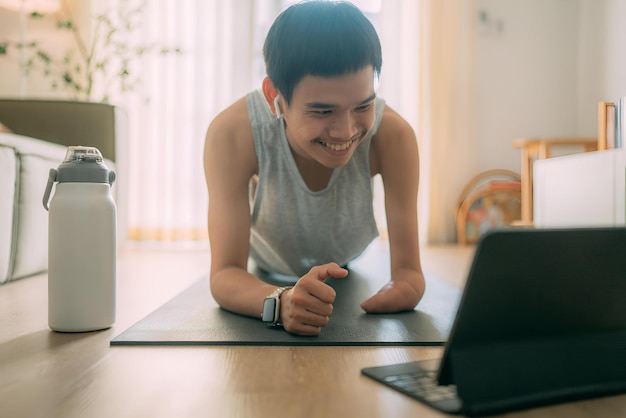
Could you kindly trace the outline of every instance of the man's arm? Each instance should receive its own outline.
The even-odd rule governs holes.
[[[375,295],[363,302],[361,306],[365,311],[373,313],[387,313],[414,309],[423,296],[425,284],[420,260],[417,219],[417,197],[419,177],[419,161],[416,137],[410,125],[388,106],[384,113],[382,122],[373,140],[371,164],[373,172],[381,174],[385,193],[385,204],[390,245],[391,271],[391,281]]]
[[[225,309],[245,315],[260,317],[263,299],[273,291],[274,287],[261,281],[247,272],[247,264],[249,249],[250,223],[250,210],[248,198],[249,181],[256,172],[256,159],[250,124],[248,119],[245,99],[241,99],[217,116],[207,130],[204,153],[205,174],[209,195],[208,223],[211,246],[211,287],[212,293],[218,304]]]

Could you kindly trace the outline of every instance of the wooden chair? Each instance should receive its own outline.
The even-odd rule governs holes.
[[[598,150],[603,150],[615,148],[615,103],[609,102],[598,102]]]
[[[533,173],[532,164],[535,159],[544,159],[552,157],[552,148],[559,146],[583,146],[584,152],[608,150],[615,147],[615,103],[600,101],[598,105],[598,138],[553,138],[549,139],[529,138],[522,138],[513,140],[513,147],[521,149],[521,220],[514,224],[525,226],[532,226],[533,222]]]
[[[585,152],[594,151],[599,149],[598,138],[550,138],[546,139],[534,138],[520,138],[513,140],[513,147],[521,149],[521,220],[515,223],[515,225],[528,226],[532,226],[533,222],[533,174],[532,165],[534,160],[550,158],[553,154],[553,148],[567,146],[582,146]]]

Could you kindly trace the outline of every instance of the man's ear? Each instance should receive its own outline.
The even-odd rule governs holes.
[[[279,118],[282,113],[280,109],[276,109],[277,99],[280,93],[276,88],[271,80],[267,77],[263,80],[262,87],[263,93],[266,100],[272,112]]]

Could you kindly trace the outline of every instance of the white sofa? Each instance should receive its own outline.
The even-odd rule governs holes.
[[[63,101],[0,99],[0,123],[10,131],[0,132],[0,285],[47,270],[48,226],[48,216],[42,202],[49,169],[58,166],[63,159],[69,145],[95,146],[103,153],[107,165],[115,170],[116,152],[116,141],[126,135],[127,123],[125,115],[118,108],[106,104]]]

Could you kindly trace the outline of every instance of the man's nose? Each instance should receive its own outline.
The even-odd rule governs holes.
[[[356,118],[349,112],[338,114],[333,117],[330,122],[329,132],[330,136],[334,138],[347,140],[355,136],[358,131],[356,122]]]

